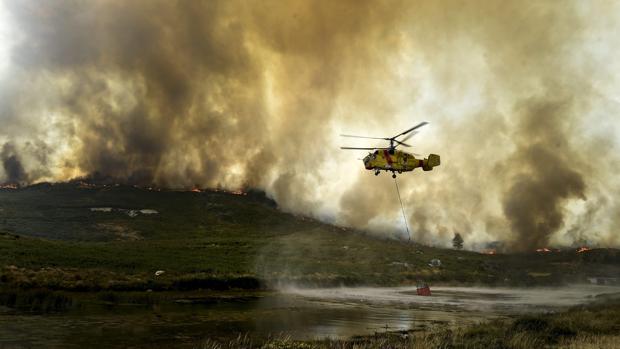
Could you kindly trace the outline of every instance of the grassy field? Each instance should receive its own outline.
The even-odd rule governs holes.
[[[486,255],[473,252],[434,248],[387,238],[379,238],[280,211],[273,202],[260,193],[252,192],[242,195],[220,191],[187,192],[151,190],[126,186],[94,186],[82,183],[42,184],[16,190],[0,189],[0,288],[38,289],[81,291],[117,290],[122,291],[216,289],[239,288],[254,289],[274,286],[279,283],[328,286],[343,285],[398,285],[415,283],[418,279],[437,284],[544,285],[584,281],[586,276],[618,275],[620,268],[619,250],[601,249],[578,254],[573,250],[556,253],[509,255]],[[434,257],[442,261],[442,267],[432,268],[427,265]],[[156,214],[138,213],[142,209],[157,210]],[[161,276],[153,275],[158,270],[166,271]]]

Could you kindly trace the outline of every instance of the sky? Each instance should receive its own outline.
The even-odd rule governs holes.
[[[478,250],[497,240],[508,250],[529,250],[549,245],[620,246],[619,194],[620,77],[613,72],[620,71],[620,5],[614,1],[260,1],[49,1],[0,1],[0,123],[0,182],[24,185],[44,181],[64,181],[80,177],[173,188],[263,189],[283,210],[396,238],[405,238],[405,229],[393,181],[389,175],[374,176],[359,160],[366,153],[340,150],[340,146],[383,146],[376,143],[338,137],[342,133],[383,137],[394,135],[424,120],[430,123],[410,140],[415,154],[441,154],[442,164],[431,172],[414,171],[398,177],[406,215],[416,241],[447,247],[456,232],[463,236],[466,248]]]
[[[10,53],[12,44],[14,40],[13,38],[13,34],[11,31],[10,14],[2,3],[0,3],[0,78],[9,67],[10,63]]]

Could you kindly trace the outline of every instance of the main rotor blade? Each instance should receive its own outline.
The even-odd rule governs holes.
[[[372,137],[362,136],[351,135],[341,134],[340,136],[344,137],[355,138],[359,138],[374,139],[389,140],[389,138]]]
[[[391,138],[393,139],[408,133],[427,124],[429,123],[425,121],[421,123],[399,134]]]
[[[389,149],[391,148],[379,147],[371,147],[373,148],[367,147],[340,147],[341,149],[350,150],[372,150],[385,149]]]
[[[401,140],[401,142],[407,141],[409,139],[413,136],[418,133],[418,131],[414,131],[414,132],[409,133],[406,137]]]
[[[407,147],[411,147],[411,145],[405,143],[397,140],[394,140],[394,142],[395,142],[399,145],[401,145]]]

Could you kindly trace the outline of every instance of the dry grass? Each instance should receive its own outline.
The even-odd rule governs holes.
[[[620,348],[620,335],[584,335],[569,340],[563,341],[558,345],[558,348],[567,349],[615,349]]]
[[[445,334],[440,335],[433,333],[425,333],[407,337],[389,335],[369,338],[361,340],[328,340],[311,342],[303,341],[295,341],[287,337],[272,338],[262,342],[254,342],[246,336],[242,336],[224,343],[208,340],[199,348],[206,349],[231,349],[235,348],[254,349],[384,349],[388,348],[395,349],[427,349],[431,348],[444,349],[452,348],[469,349],[483,348],[488,349],[496,348],[519,349],[547,348],[586,349],[613,349],[620,348],[620,336],[608,335],[586,335],[564,340],[556,344],[550,344],[538,337],[525,333],[519,333],[505,340],[498,338],[495,344],[485,344],[467,341],[463,335],[467,333],[458,329],[454,336]]]
[[[190,273],[180,273],[168,272],[161,276],[157,277],[152,273],[125,273],[101,269],[47,267],[38,269],[22,268],[10,265],[0,268],[0,285],[5,289],[19,290],[34,289],[41,289],[86,292],[96,292],[104,290],[113,291],[145,291],[149,289],[156,291],[207,289],[215,290],[244,289],[260,290],[262,286],[257,278],[246,274]]]

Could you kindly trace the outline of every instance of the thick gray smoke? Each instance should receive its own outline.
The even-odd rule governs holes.
[[[258,188],[266,190],[283,209],[396,236],[404,234],[392,178],[365,173],[358,159],[362,154],[338,150],[340,132],[391,136],[424,119],[431,124],[412,139],[417,153],[442,155],[442,166],[429,173],[404,174],[398,179],[415,240],[447,246],[455,231],[464,236],[466,247],[478,248],[488,241],[504,240],[514,249],[527,250],[551,243],[570,244],[583,240],[607,246],[620,245],[614,213],[619,207],[612,191],[619,187],[613,172],[620,167],[616,140],[620,127],[617,117],[620,80],[608,72],[620,69],[614,58],[619,54],[620,41],[609,28],[618,28],[616,3],[551,2],[355,1],[63,1],[45,2],[28,0],[3,2],[4,16],[15,38],[2,49],[10,50],[8,67],[0,75],[0,136],[2,167],[0,181],[22,183],[93,176],[132,183],[176,187]]]
[[[28,183],[28,177],[15,150],[14,146],[10,143],[5,143],[2,148],[2,151],[0,152],[0,156],[5,174],[6,180],[4,180],[10,184],[21,184]]]
[[[585,184],[583,175],[577,169],[584,169],[585,165],[578,152],[572,150],[567,137],[566,126],[571,120],[571,104],[565,101],[555,102],[545,100],[540,102],[531,101],[519,111],[519,123],[516,127],[516,135],[527,135],[527,137],[516,144],[517,148],[512,156],[508,161],[519,166],[510,179],[510,185],[503,197],[503,209],[513,231],[517,234],[516,245],[520,248],[527,250],[534,246],[547,246],[551,234],[563,226],[564,220],[563,208],[566,200],[573,198],[585,199]]]

